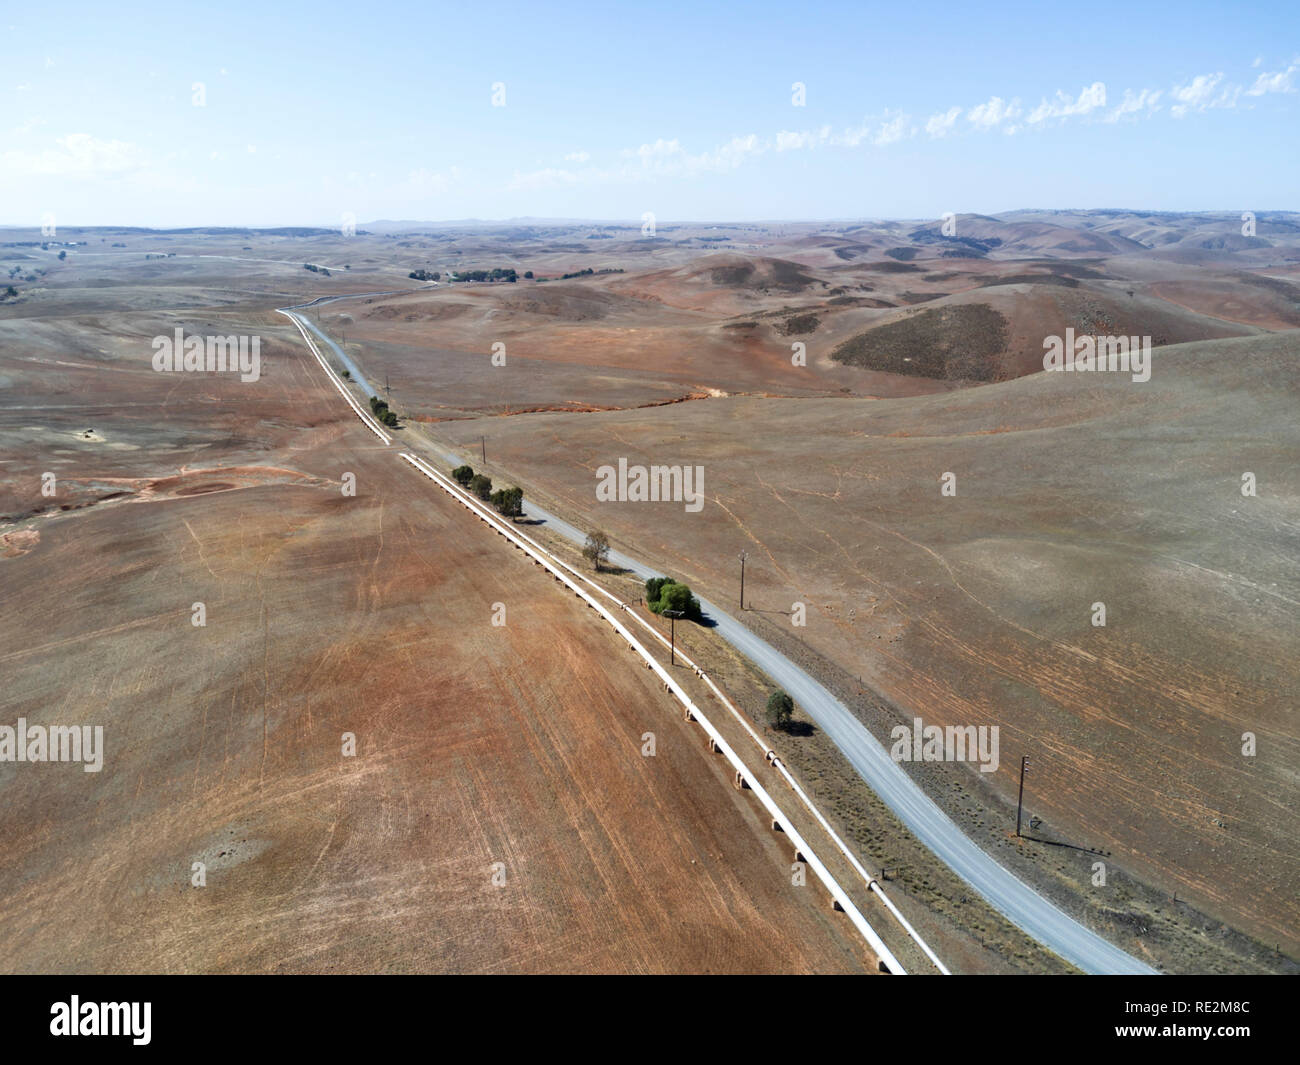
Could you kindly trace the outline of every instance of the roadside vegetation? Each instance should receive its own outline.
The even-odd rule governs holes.
[[[610,544],[608,536],[603,530],[595,529],[588,533],[582,551],[583,557],[592,563],[595,570],[599,572],[603,563],[607,561],[610,549]]]
[[[769,725],[780,731],[787,731],[793,718],[794,706],[792,698],[783,690],[778,690],[771,693],[766,705],[766,718]]]
[[[371,409],[377,420],[386,426],[393,428],[398,427],[398,417],[390,410],[386,401],[372,395],[369,401]]]
[[[702,620],[702,612],[699,600],[693,594],[686,584],[677,582],[670,577],[655,577],[646,581],[645,588],[647,605],[652,612],[660,614],[667,610],[680,611],[683,617],[696,622]]]

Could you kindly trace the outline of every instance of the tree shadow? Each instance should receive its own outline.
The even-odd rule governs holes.
[[[779,730],[790,736],[804,738],[812,736],[816,733],[816,728],[812,723],[803,721],[792,721]]]

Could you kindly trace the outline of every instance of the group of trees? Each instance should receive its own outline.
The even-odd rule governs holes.
[[[504,281],[512,284],[519,279],[515,268],[494,268],[490,270],[479,270],[455,271],[454,280],[458,282],[471,281]]]
[[[586,268],[581,270],[560,275],[557,279],[564,280],[597,275],[601,275],[617,273],[623,273],[625,269],[619,268],[603,268],[599,270],[591,268]]]
[[[330,272],[327,268],[321,267],[314,264],[305,263],[304,268],[310,271],[319,273],[327,277],[332,276]]]
[[[693,621],[700,621],[702,617],[700,602],[691,592],[690,587],[669,577],[655,577],[645,581],[646,603],[650,610],[658,614],[662,613],[666,610],[680,611],[683,617]]]
[[[393,428],[398,426],[397,416],[390,410],[386,401],[372,395],[369,401],[372,411],[377,419],[386,426]]]
[[[431,272],[421,268],[410,272],[409,278],[421,281],[439,281],[441,277],[441,272]]]
[[[490,477],[476,472],[469,465],[462,465],[453,469],[451,475],[459,484],[481,499],[489,503],[503,516],[515,518],[523,515],[523,490],[517,486],[493,490]]]

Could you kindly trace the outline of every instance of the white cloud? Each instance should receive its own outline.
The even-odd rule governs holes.
[[[1214,105],[1214,92],[1223,79],[1223,74],[1219,72],[1211,75],[1199,75],[1185,85],[1173,87],[1170,96],[1178,102],[1171,106],[1171,112],[1175,117],[1182,118],[1190,111],[1203,111]]]
[[[1152,90],[1144,88],[1136,94],[1131,90],[1126,89],[1122,101],[1106,115],[1105,122],[1114,123],[1131,116],[1135,117],[1144,114],[1147,118],[1159,110],[1159,100],[1163,94],[1161,90]]]
[[[636,158],[645,166],[661,165],[680,158],[685,155],[685,151],[677,139],[667,140],[660,138],[652,144],[643,144],[635,149],[625,149],[622,154],[626,158]]]
[[[775,147],[776,151],[781,152],[796,150],[812,146],[812,135],[808,133],[783,130],[777,133]]]
[[[12,150],[0,154],[0,168],[13,176],[33,177],[40,176],[92,176],[123,172],[141,167],[145,163],[138,149],[132,144],[116,140],[102,140],[80,132],[54,140],[57,147],[35,152]]]
[[[589,161],[590,157],[589,153],[585,151],[578,151],[567,154],[563,157],[566,162],[583,163]]]
[[[865,142],[878,147],[885,146],[914,135],[915,131],[911,124],[910,115],[900,112],[889,118],[889,111],[878,121],[871,119],[864,119],[860,125],[846,128],[839,134],[830,136],[828,128],[823,137],[826,142],[839,147],[856,148]]]
[[[978,105],[969,111],[967,118],[978,129],[991,129],[1004,122],[1012,122],[1022,114],[1019,99],[1014,99],[1008,105],[1001,97],[993,96],[986,103]]]
[[[1072,98],[1066,93],[1057,91],[1055,100],[1049,102],[1045,99],[1027,117],[1026,122],[1032,126],[1054,119],[1060,119],[1087,114],[1094,110],[1105,106],[1107,97],[1105,84],[1099,81],[1082,89],[1077,98]]]
[[[893,119],[883,122],[873,140],[873,144],[881,147],[897,142],[913,135],[914,131],[906,114],[899,114]]]
[[[962,107],[952,107],[947,112],[937,113],[933,115],[927,120],[925,128],[928,135],[935,138],[943,138],[952,130],[956,120],[962,112]]]
[[[832,138],[832,143],[838,146],[854,148],[858,146],[865,140],[869,139],[871,127],[870,123],[864,122],[862,125],[846,128],[843,133]]]
[[[712,151],[695,154],[688,153],[677,139],[665,140],[661,138],[650,144],[644,144],[636,149],[626,150],[622,153],[625,159],[639,161],[641,174],[672,176],[708,171],[725,171],[740,166],[748,157],[765,152],[767,146],[754,134],[736,137]]]
[[[1250,89],[1245,91],[1247,96],[1260,96],[1270,93],[1288,93],[1296,91],[1293,81],[1294,76],[1300,69],[1300,64],[1292,63],[1286,70],[1270,74],[1260,74]]]
[[[766,148],[754,133],[743,137],[736,137],[712,153],[708,153],[699,160],[699,164],[707,169],[732,169],[742,164],[748,156],[764,152]]]
[[[564,187],[579,184],[586,180],[584,173],[560,168],[545,168],[525,173],[516,172],[508,186],[511,190]]]

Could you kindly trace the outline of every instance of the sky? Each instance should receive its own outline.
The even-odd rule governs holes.
[[[99,3],[0,5],[0,225],[138,225],[342,225],[345,221],[576,218],[637,223],[649,212],[660,222],[939,217],[946,212],[992,213],[1019,208],[1140,208],[1156,210],[1300,210],[1300,3],[871,3],[418,3]]]

